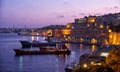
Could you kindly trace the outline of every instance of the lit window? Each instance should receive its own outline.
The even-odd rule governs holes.
[[[87,27],[91,26],[89,25],[91,24],[87,24]]]
[[[89,18],[89,22],[95,22],[95,18],[91,18],[93,17]]]
[[[92,44],[97,43],[97,41],[94,37],[91,41],[91,43],[94,43]]]
[[[109,29],[108,31],[111,32],[113,31]]]
[[[66,27],[67,28],[71,28],[71,24],[67,24]]]
[[[71,34],[71,30],[69,29],[64,29],[63,31],[62,29],[62,34],[67,35]]]
[[[104,25],[100,24],[100,28],[103,28],[103,26]]]

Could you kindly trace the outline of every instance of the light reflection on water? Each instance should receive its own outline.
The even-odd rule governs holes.
[[[22,72],[23,70],[23,57],[21,55],[19,58],[19,72]]]
[[[3,38],[1,39],[0,40],[0,72],[5,72],[10,70],[12,72],[64,72],[64,69],[66,65],[74,61],[78,62],[79,58],[82,54],[88,53],[92,53],[92,52],[96,51],[97,47],[95,46],[90,46],[79,44],[74,44],[66,43],[67,47],[71,49],[72,51],[70,55],[27,55],[19,56],[15,56],[15,52],[12,50],[15,48],[21,48],[21,43],[20,45],[19,40],[26,40],[26,39],[30,40],[31,36],[26,36],[10,35],[11,36],[7,35],[2,36],[4,35],[1,36],[0,34],[0,38]],[[40,37],[34,37],[34,39],[37,39],[40,40],[44,38]]]
[[[92,45],[91,49],[92,47],[92,54],[95,52],[97,47],[94,45]]]
[[[82,53],[83,46],[84,45],[80,44],[80,53]]]

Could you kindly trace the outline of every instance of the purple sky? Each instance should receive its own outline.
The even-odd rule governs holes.
[[[105,14],[112,13],[120,12],[120,0],[0,0],[0,28],[7,27],[12,27],[14,25],[16,27],[24,27],[26,25],[28,27],[40,27],[40,28],[44,26],[51,25],[67,25],[65,24],[69,23],[73,22],[75,18],[80,18],[85,16],[94,15],[101,15]]]

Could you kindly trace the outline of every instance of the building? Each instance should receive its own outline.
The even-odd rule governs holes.
[[[104,43],[104,42],[109,40],[109,26],[105,24],[103,24],[103,23],[100,19],[99,17],[94,16],[91,16],[82,18],[78,19],[75,19],[75,22],[74,23],[70,23],[66,25],[66,32],[70,32],[68,34],[66,33],[64,34],[63,32],[63,39],[68,41],[77,42],[86,43],[95,44],[99,44]]]

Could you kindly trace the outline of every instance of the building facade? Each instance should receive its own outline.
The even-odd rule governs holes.
[[[103,23],[100,19],[99,17],[94,16],[90,16],[88,17],[81,18],[79,19],[75,19],[75,22],[74,23],[70,23],[66,25],[66,29],[70,31],[69,32],[68,34],[63,34],[64,41],[65,40],[75,42],[87,43],[96,44],[107,43],[106,41],[110,40],[109,39],[109,26],[105,24],[103,24]]]

